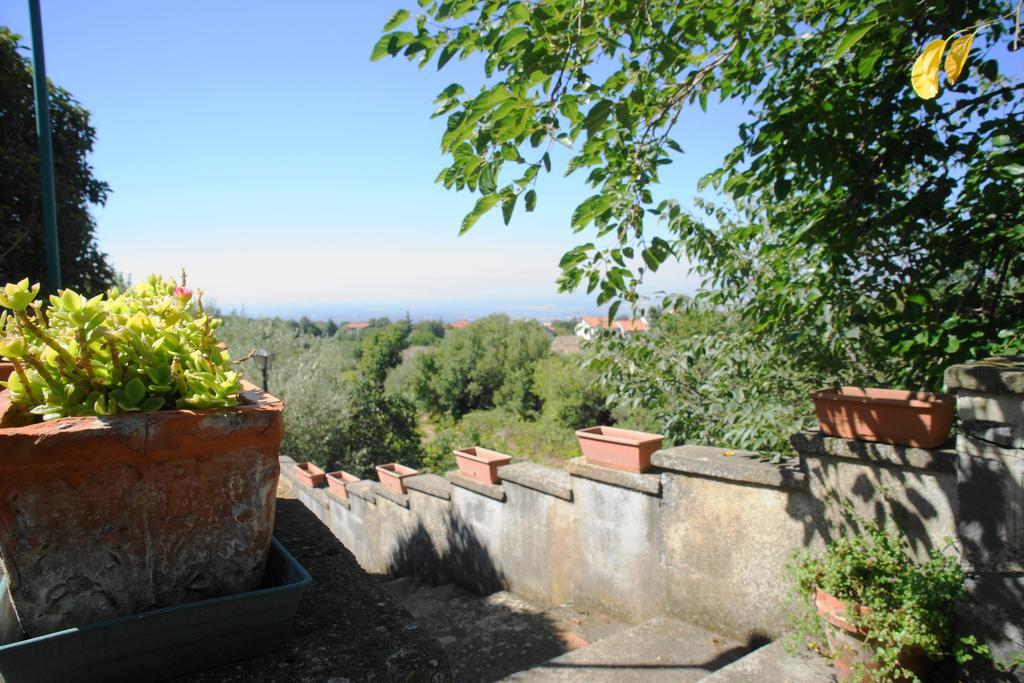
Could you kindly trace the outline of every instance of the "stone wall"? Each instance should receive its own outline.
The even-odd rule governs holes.
[[[572,460],[564,470],[524,462],[498,468],[503,483],[489,487],[451,472],[445,477],[425,473],[406,480],[409,494],[398,496],[369,481],[350,486],[349,501],[295,484],[301,500],[317,514],[370,572],[391,575],[419,574],[435,582],[454,581],[484,593],[505,588],[547,607],[573,601],[636,623],[664,613],[736,638],[777,637],[788,628],[792,598],[785,567],[797,549],[821,550],[825,543],[868,519],[904,529],[918,557],[951,542],[963,548],[972,575],[965,621],[1004,657],[1021,648],[1022,564],[1024,560],[1024,499],[1021,478],[1024,450],[1024,368],[978,365],[950,369],[946,381],[957,396],[962,429],[957,442],[929,451],[827,437],[813,431],[791,437],[798,458],[784,465],[760,462],[753,453],[688,444],[654,453],[652,472],[632,475]],[[293,481],[294,464],[285,459],[282,474]]]
[[[959,501],[958,532],[967,566],[973,572],[968,584],[969,596],[961,608],[961,622],[965,631],[978,635],[991,647],[998,658],[1005,660],[1024,652],[1024,358],[991,359],[947,369],[945,376],[946,387],[956,395],[960,431],[956,446],[957,493]]]
[[[555,606],[571,600],[636,623],[661,614],[673,615],[739,638],[778,636],[787,626],[788,587],[783,568],[794,550],[823,540],[821,509],[810,494],[808,478],[799,466],[760,463],[753,453],[687,445],[657,452],[653,473],[631,474],[589,465],[577,458],[564,470],[528,463],[500,467],[501,485],[482,485],[452,472],[445,477],[426,473],[406,479],[408,493],[397,495],[368,480],[350,486],[347,502],[324,489],[310,489],[294,481],[294,462],[283,458],[282,474],[293,483],[300,500],[328,525],[368,572],[395,576],[417,574],[435,582],[453,581],[483,593],[506,589],[541,605]]]

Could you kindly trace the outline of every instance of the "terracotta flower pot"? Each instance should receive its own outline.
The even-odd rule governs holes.
[[[302,484],[308,487],[315,488],[321,487],[325,485],[325,472],[316,465],[310,462],[301,462],[296,465],[295,474],[297,480]]]
[[[453,451],[460,472],[468,477],[483,483],[492,484],[497,484],[500,480],[497,473],[497,467],[511,463],[511,456],[480,447],[470,447]]]
[[[30,637],[161,607],[254,590],[260,586],[272,538],[280,443],[283,435],[282,402],[245,382],[240,407],[211,410],[172,410],[101,417],[73,417],[0,430],[0,558],[9,577],[11,598],[23,629]],[[0,393],[0,421],[10,408],[9,393]]]
[[[405,478],[418,474],[418,470],[396,463],[378,465],[376,468],[380,482],[385,489],[402,494],[406,493],[406,489],[404,481]]]
[[[7,362],[0,362],[0,381],[6,381],[10,375],[14,372],[14,367],[13,363]],[[0,387],[0,389],[1,390],[4,388]]]
[[[841,683],[849,683],[856,680],[862,683],[871,683],[871,672],[879,669],[880,665],[875,656],[875,646],[867,640],[865,631],[851,623],[851,618],[853,609],[860,616],[867,616],[873,612],[870,608],[860,605],[850,605],[817,587],[815,587],[815,605],[819,614],[825,622],[826,637],[832,656],[837,679]],[[928,671],[930,663],[922,648],[903,648],[898,657],[899,665],[913,672],[920,678]],[[859,679],[855,673],[858,663],[864,672]]]
[[[591,464],[637,473],[645,471],[651,464],[651,455],[660,448],[663,442],[663,436],[654,434],[603,426],[599,426],[576,431],[580,446],[586,461]]]
[[[343,471],[337,471],[326,473],[326,479],[329,490],[335,493],[340,497],[346,499],[348,498],[347,488],[347,484],[360,481],[359,477]]]
[[[821,431],[830,436],[924,448],[934,448],[948,441],[954,415],[954,402],[952,398],[933,393],[886,389],[850,387],[846,387],[832,388],[811,392]]]

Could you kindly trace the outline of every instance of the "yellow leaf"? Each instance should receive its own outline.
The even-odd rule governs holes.
[[[945,67],[948,83],[952,85],[958,80],[965,66],[970,51],[974,36],[974,33],[958,38],[952,42],[950,49],[945,61]]]
[[[914,63],[912,71],[912,85],[918,96],[924,99],[932,99],[938,94],[938,81],[941,62],[941,57],[946,45],[946,39],[938,39],[929,43]]]

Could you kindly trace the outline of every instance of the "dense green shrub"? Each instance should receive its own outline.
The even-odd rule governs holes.
[[[477,321],[464,328],[450,332],[436,349],[416,357],[417,371],[413,381],[413,391],[420,405],[429,412],[457,418],[473,410],[484,410],[498,406],[505,407],[521,416],[526,416],[537,410],[540,402],[533,390],[532,364],[549,354],[550,338],[538,323],[531,321],[512,321],[505,315],[492,315]]]
[[[437,434],[424,448],[423,465],[428,471],[441,472],[456,468],[455,461],[451,453],[454,449],[477,445],[511,455],[516,460],[556,463],[580,454],[574,431],[545,417],[535,420],[525,420],[512,411],[502,408],[467,413],[458,422],[445,418],[437,427]]]
[[[611,412],[607,403],[607,390],[600,385],[598,374],[584,364],[584,358],[577,355],[551,355],[537,363],[534,369],[534,388],[543,403],[543,414],[555,424],[574,429],[611,423]]]
[[[438,344],[445,335],[445,328],[443,323],[438,320],[424,320],[413,324],[408,340],[408,346],[430,346]]]
[[[340,343],[337,339],[304,335],[286,321],[278,319],[253,319],[236,316],[227,316],[219,334],[228,345],[232,358],[241,358],[254,348],[266,348],[275,354],[268,378],[268,391],[285,402],[285,435],[282,449],[285,454],[325,464],[340,450],[342,421],[349,402],[347,386],[354,381],[356,361],[351,343]],[[254,362],[250,360],[243,363],[242,370],[257,382],[260,378]]]

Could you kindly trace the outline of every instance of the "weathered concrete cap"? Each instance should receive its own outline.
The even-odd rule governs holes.
[[[696,445],[686,445],[672,448],[659,450],[652,455],[652,464],[667,470],[726,480],[780,488],[800,490],[805,489],[807,485],[806,475],[798,466],[791,464],[774,464],[760,460],[755,452]]]
[[[563,470],[533,463],[516,463],[499,467],[497,471],[499,477],[503,480],[569,501],[573,499],[570,473]]]
[[[986,435],[997,438],[986,438],[967,432],[962,432],[957,439],[957,451],[962,456],[968,456],[1005,461],[1010,460],[1024,460],[1024,447],[1018,447],[1012,440],[1008,444],[1006,439],[1000,438],[1005,435],[1000,434],[993,429]]]
[[[952,472],[956,467],[957,453],[951,442],[947,448],[937,449],[924,449],[861,441],[826,436],[820,432],[805,431],[790,436],[791,445],[802,455],[820,456],[824,455],[855,460],[871,461],[900,466]]]
[[[380,483],[373,483],[372,488],[373,492],[378,496],[385,498],[396,504],[405,508],[409,508],[409,496],[406,494],[402,494],[396,493],[384,488]]]
[[[1005,356],[984,359],[966,364],[950,366],[945,370],[944,379],[947,389],[951,391],[959,389],[992,394],[1015,394],[1024,395],[1024,356]]]
[[[416,475],[403,479],[407,488],[412,490],[446,500],[450,500],[450,493],[451,485],[445,478],[435,474],[427,473]]]
[[[500,485],[492,485],[479,482],[463,475],[457,470],[446,472],[446,476],[452,485],[458,486],[501,502],[506,501],[506,493],[504,488]]]
[[[292,458],[288,456],[284,455],[279,455],[279,462],[282,467],[288,465],[295,465],[296,461]]]
[[[330,489],[326,489],[327,495],[331,504],[336,504],[346,508],[347,509],[351,509],[351,504],[350,500],[343,498],[334,491]]]
[[[354,495],[363,499],[372,504],[376,504],[376,497],[373,490],[373,486],[377,483],[370,480],[362,480],[359,482],[348,484],[346,488],[350,495]]]
[[[784,640],[778,640],[762,647],[702,679],[702,683],[748,683],[752,681],[799,681],[803,683],[829,683],[834,680],[833,669],[828,660],[823,657],[806,653],[791,653],[786,648]]]
[[[587,463],[584,457],[578,457],[569,461],[567,469],[570,475],[588,479],[656,496],[661,496],[661,478],[659,473],[633,473],[599,466]]]

